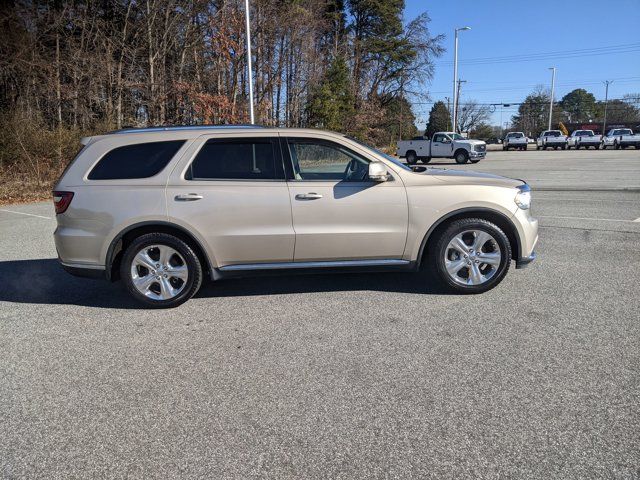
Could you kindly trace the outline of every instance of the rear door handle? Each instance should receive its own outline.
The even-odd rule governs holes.
[[[203,198],[203,196],[195,193],[191,193],[187,194],[181,194],[176,196],[175,199],[177,201],[194,201],[199,200]]]
[[[310,192],[311,193],[303,194],[298,194],[294,197],[298,200],[312,200],[319,199],[323,197],[321,194]]]

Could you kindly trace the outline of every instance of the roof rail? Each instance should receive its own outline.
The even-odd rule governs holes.
[[[248,124],[236,124],[234,125],[187,125],[165,126],[158,126],[137,128],[135,127],[125,128],[109,132],[107,133],[111,134],[140,133],[142,133],[169,131],[194,130],[212,130],[221,129],[244,128],[264,128],[260,125]]]

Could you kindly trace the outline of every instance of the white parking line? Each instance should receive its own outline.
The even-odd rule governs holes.
[[[50,217],[39,215],[22,212],[4,209],[0,209],[0,211],[5,212],[23,215],[29,216],[46,219],[50,220],[52,218]]]
[[[537,218],[565,219],[576,220],[588,220],[599,221],[618,222],[631,223],[636,222],[640,222],[640,218],[635,220],[613,219],[586,217],[559,216],[548,216],[536,215]]]

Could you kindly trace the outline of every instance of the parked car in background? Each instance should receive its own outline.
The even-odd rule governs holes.
[[[505,137],[503,144],[503,150],[507,151],[507,150],[511,149],[526,150],[528,145],[528,140],[523,132],[509,132]]]
[[[583,148],[588,149],[590,146],[596,149],[600,149],[601,144],[602,140],[602,136],[594,134],[593,130],[575,130],[567,139],[567,148],[569,149],[573,148],[578,149]]]
[[[495,287],[506,275],[513,260],[519,269],[535,259],[534,249],[538,239],[538,221],[530,215],[531,192],[526,182],[489,174],[433,168],[418,173],[392,157],[339,133],[316,130],[230,126],[226,127],[175,127],[125,130],[84,139],[85,146],[55,186],[54,197],[57,225],[54,237],[60,263],[71,274],[121,280],[131,295],[151,308],[175,307],[192,297],[205,279],[216,280],[264,271],[283,272],[337,269],[399,269],[415,271],[426,265],[452,292],[480,293]]]
[[[463,164],[467,162],[476,163],[486,156],[486,142],[479,140],[465,139],[462,135],[452,132],[438,132],[430,139],[423,137],[417,137],[411,140],[397,142],[397,156],[401,158],[406,158],[408,164],[413,165],[420,159],[423,163],[427,163],[433,158],[453,158],[459,164]]]
[[[500,138],[496,137],[492,137],[486,140],[487,145],[498,144],[502,144],[503,142],[504,141]]]
[[[538,138],[536,144],[536,149],[538,150],[542,149],[553,148],[557,150],[559,148],[565,150],[567,145],[567,137],[559,130],[548,130],[542,132]]]
[[[632,130],[627,128],[617,128],[615,129],[611,129],[602,139],[602,148],[612,147],[615,149],[624,149],[630,146],[636,147],[636,149],[640,148],[640,134],[634,134]]]

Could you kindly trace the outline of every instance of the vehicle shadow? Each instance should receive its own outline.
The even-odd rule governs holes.
[[[10,279],[0,291],[0,301],[37,304],[75,305],[102,308],[141,309],[145,308],[130,297],[120,282],[112,283],[102,280],[87,279],[74,277],[63,270],[56,259],[43,259],[4,261],[0,262],[0,278]],[[424,294],[446,294],[437,281],[425,272],[383,272],[369,273],[303,274],[276,276],[271,275],[265,276],[226,279],[216,282],[206,282],[195,297],[200,298],[233,297],[344,291],[358,291],[362,290]]]

